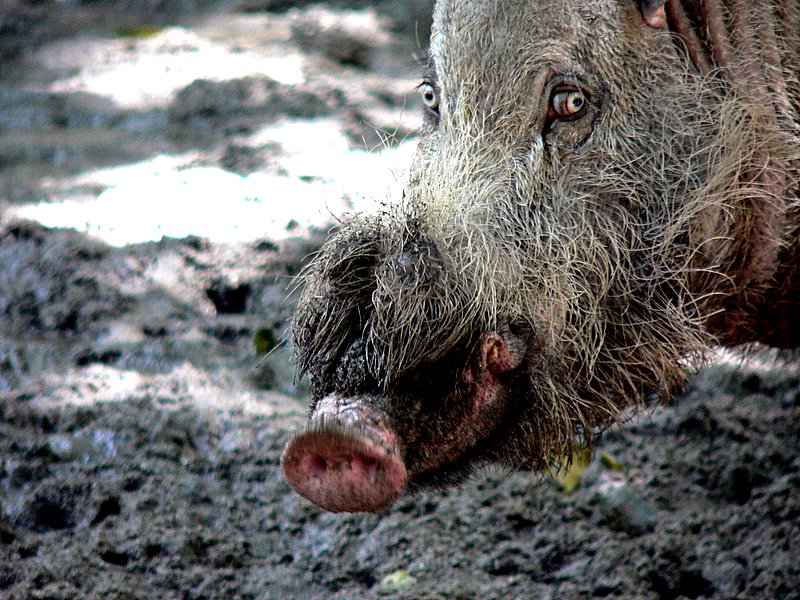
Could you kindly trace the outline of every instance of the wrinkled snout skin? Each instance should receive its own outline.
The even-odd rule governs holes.
[[[405,492],[457,483],[477,466],[493,463],[540,470],[566,461],[577,445],[590,444],[595,433],[652,393],[665,397],[682,386],[688,368],[701,364],[712,346],[757,342],[786,349],[800,346],[800,253],[798,244],[800,161],[800,5],[794,0],[754,1],[744,15],[741,2],[601,0],[439,0],[435,12],[429,64],[420,87],[425,124],[402,202],[377,215],[357,217],[332,236],[303,275],[304,286],[292,327],[300,368],[311,376],[312,400],[307,428],[289,442],[281,459],[285,474],[295,491],[329,511],[383,511]]]

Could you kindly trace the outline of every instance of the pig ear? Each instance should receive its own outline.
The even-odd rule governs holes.
[[[509,332],[505,327],[499,332],[491,332],[484,335],[481,344],[481,367],[496,375],[513,370],[521,363],[525,353],[525,342],[517,336]]]
[[[657,29],[661,29],[667,27],[667,17],[665,8],[666,0],[639,0],[639,7],[644,20],[649,26]]]

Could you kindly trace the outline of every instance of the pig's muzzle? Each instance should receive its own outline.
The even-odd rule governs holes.
[[[304,432],[300,433],[287,444],[281,459],[281,464],[287,480],[297,493],[330,512],[374,512],[390,506],[401,494],[407,479],[407,471],[402,459],[398,437],[382,416],[356,399],[344,398],[333,395],[321,400],[317,405]]]

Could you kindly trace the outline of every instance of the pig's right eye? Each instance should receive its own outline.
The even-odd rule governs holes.
[[[437,116],[439,113],[439,95],[434,85],[429,82],[423,82],[418,88],[422,101],[426,108]]]
[[[551,99],[551,104],[548,115],[549,118],[559,118],[567,120],[575,119],[582,116],[586,113],[588,102],[588,97],[582,90],[578,89],[557,89]]]

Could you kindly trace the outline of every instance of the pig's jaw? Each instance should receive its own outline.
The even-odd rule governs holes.
[[[495,430],[505,411],[500,396],[501,386],[492,371],[479,369],[478,375],[470,374],[471,410],[447,423],[434,439],[404,447],[399,434],[384,415],[363,398],[344,398],[335,394],[325,397],[317,403],[305,431],[293,438],[286,446],[281,461],[287,480],[297,493],[330,512],[375,512],[389,507],[407,487],[416,488],[463,471],[480,442]]]
[[[503,333],[490,332],[483,335],[477,353],[463,372],[464,386],[458,386],[428,402],[415,402],[426,390],[410,385],[396,397],[332,393],[318,401],[314,407],[306,429],[287,444],[282,457],[282,467],[291,486],[301,495],[327,510],[334,512],[378,511],[387,508],[408,488],[414,489],[461,476],[483,453],[486,440],[493,437],[506,419],[509,407],[508,377],[520,365],[525,345],[508,330]],[[390,417],[380,406],[417,406],[398,421]]]
[[[505,415],[507,408],[502,386],[497,373],[489,369],[479,367],[467,371],[466,375],[470,389],[469,396],[465,400],[472,407],[467,414],[445,423],[446,431],[441,432],[435,444],[431,444],[431,448],[412,457],[406,452],[406,464],[410,481],[413,487],[417,482],[434,481],[441,479],[451,479],[468,468],[475,455],[480,454],[479,444],[494,433]]]

